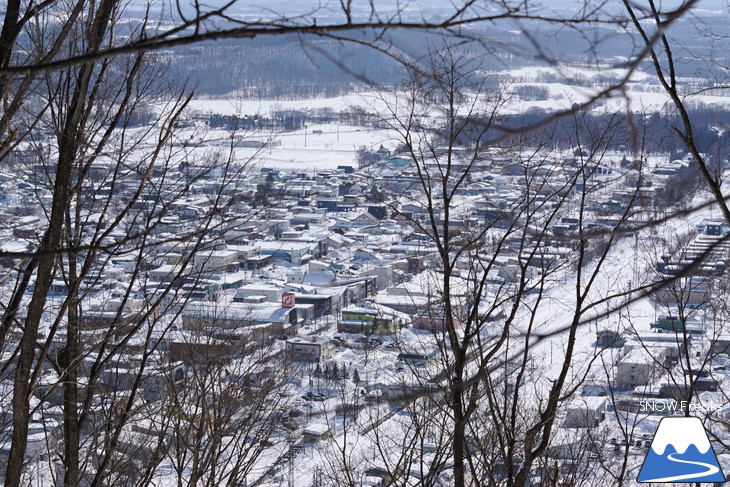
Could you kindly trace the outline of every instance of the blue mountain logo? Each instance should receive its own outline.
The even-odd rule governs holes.
[[[638,482],[670,483],[675,482],[724,482],[725,478],[722,472],[703,425],[700,419],[695,417],[668,417],[661,420],[638,477]]]

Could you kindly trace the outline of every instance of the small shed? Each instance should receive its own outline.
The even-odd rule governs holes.
[[[608,398],[599,396],[586,396],[575,400],[568,405],[567,410],[566,418],[563,424],[564,428],[593,428],[598,426],[605,418],[605,412]]]
[[[332,433],[329,427],[326,423],[315,423],[308,426],[303,430],[302,435],[302,441],[312,443],[318,441],[332,438]]]

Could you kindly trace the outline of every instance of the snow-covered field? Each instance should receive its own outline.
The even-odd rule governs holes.
[[[243,134],[244,139],[275,140],[274,146],[264,149],[236,148],[236,157],[240,162],[256,156],[256,164],[266,168],[303,171],[332,170],[341,165],[357,166],[356,150],[361,147],[376,151],[381,145],[392,150],[400,139],[395,131],[375,130],[356,126],[329,123],[325,124],[311,124],[294,132],[259,133]],[[606,79],[620,80],[629,73],[626,69],[589,66],[579,66],[558,71],[549,68],[522,68],[497,73],[510,82],[505,83],[506,97],[500,109],[504,114],[519,114],[535,108],[550,112],[568,110],[576,103],[584,103],[607,88]],[[200,116],[214,114],[239,116],[256,114],[266,117],[283,110],[298,110],[312,113],[317,110],[326,109],[336,113],[356,108],[388,118],[393,111],[403,114],[410,108],[397,101],[393,93],[380,94],[366,91],[336,97],[299,100],[195,99],[190,102],[189,114]],[[651,76],[641,71],[634,71],[629,77],[624,89],[611,91],[597,101],[591,110],[596,114],[626,111],[651,113],[662,110],[670,100],[658,85],[650,83]],[[547,90],[549,99],[525,101],[508,93],[523,86],[536,87]],[[730,108],[730,97],[714,95],[711,91],[691,97],[692,101],[712,106]],[[600,85],[594,85],[599,76],[604,77]],[[439,113],[431,113],[432,117],[438,117]]]

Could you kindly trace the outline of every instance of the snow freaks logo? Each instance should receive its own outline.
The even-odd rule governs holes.
[[[673,482],[724,482],[725,478],[719,466],[716,456],[700,419],[695,417],[668,417],[661,420],[638,477],[638,482],[668,483]]]

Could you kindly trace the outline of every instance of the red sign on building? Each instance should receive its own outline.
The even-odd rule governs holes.
[[[293,308],[295,304],[295,295],[292,293],[285,293],[283,294],[282,295],[282,308]]]

